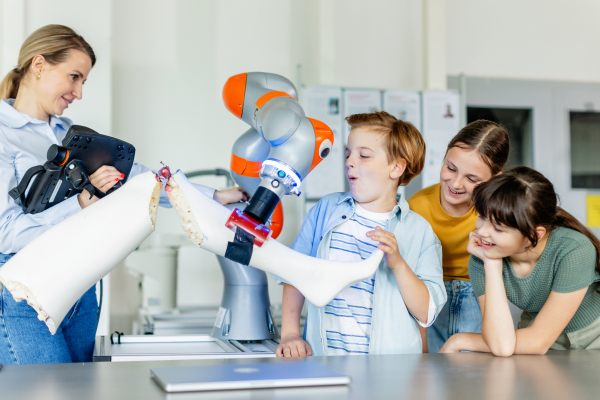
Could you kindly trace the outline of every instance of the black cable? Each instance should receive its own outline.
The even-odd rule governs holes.
[[[100,283],[100,287],[99,304],[97,315],[97,329],[98,327],[101,313],[103,298],[103,280],[101,279],[99,283]]]

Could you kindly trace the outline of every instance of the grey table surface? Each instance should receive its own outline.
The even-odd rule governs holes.
[[[206,365],[228,363],[238,364],[297,361],[302,359],[244,359],[110,363],[61,364],[39,365],[5,365],[0,372],[0,399],[146,399],[172,399],[176,400],[205,399],[415,399],[600,399],[600,351],[549,352],[546,356],[515,356],[507,358],[498,358],[488,354],[468,353],[445,355],[440,354],[315,357],[308,358],[352,376],[352,383],[347,386],[248,390],[167,394],[150,377],[150,368],[161,366],[188,365]]]

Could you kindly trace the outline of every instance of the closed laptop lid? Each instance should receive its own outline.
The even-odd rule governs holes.
[[[305,386],[344,385],[350,383],[350,377],[342,374],[326,366],[315,362],[303,361],[299,362],[279,362],[193,366],[161,367],[151,369],[151,375],[166,392],[221,390]]]

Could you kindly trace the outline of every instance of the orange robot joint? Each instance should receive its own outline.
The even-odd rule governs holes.
[[[245,159],[234,154],[232,154],[231,162],[230,167],[236,174],[241,175],[247,177],[256,178],[260,178],[259,173],[262,167],[262,162],[253,161],[249,161]]]
[[[288,94],[284,92],[280,91],[272,91],[265,94],[258,99],[255,103],[256,107],[260,109],[261,107],[269,101],[275,98],[280,97],[287,97],[297,101],[295,98]]]

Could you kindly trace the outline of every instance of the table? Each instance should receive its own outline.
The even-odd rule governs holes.
[[[161,366],[190,365],[205,365],[226,363],[283,362],[301,360],[297,358],[285,359],[233,359],[178,361],[156,361],[121,363],[50,364],[44,365],[5,365],[0,372],[0,398],[5,399],[91,399],[141,399],[148,400],[159,399],[180,400],[203,399],[378,399],[545,399],[600,399],[600,351],[578,351],[550,352],[544,356],[516,356],[501,358],[479,353],[400,355],[314,357],[306,358],[331,367],[352,377],[350,386],[298,388],[167,394],[150,378],[149,368]]]

